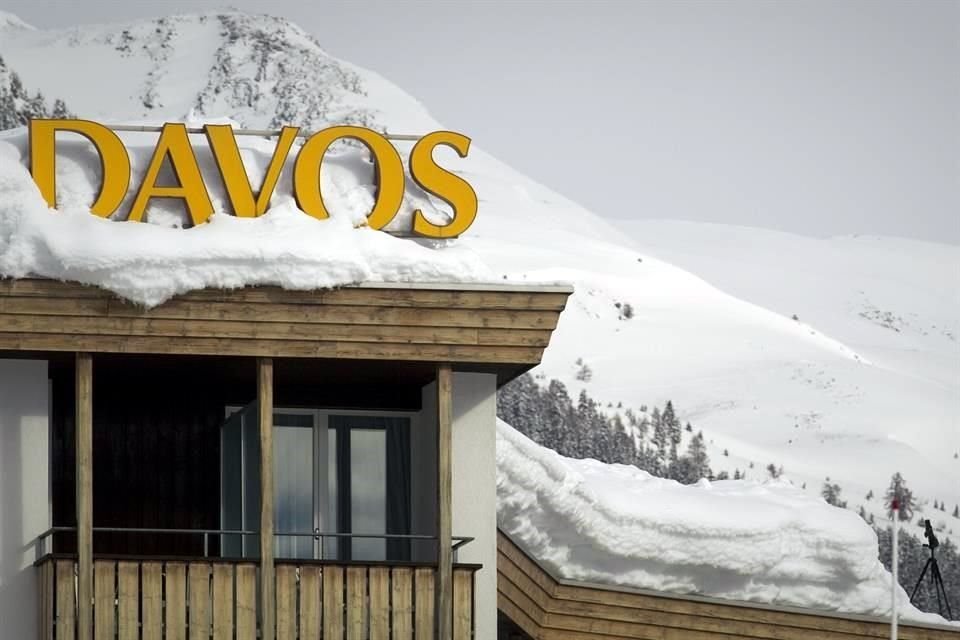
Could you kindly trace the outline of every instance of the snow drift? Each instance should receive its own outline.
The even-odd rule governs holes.
[[[556,576],[573,580],[888,617],[892,577],[879,563],[877,537],[858,514],[829,505],[783,481],[729,480],[686,485],[655,477],[634,467],[566,458],[536,444],[502,421],[497,421],[498,525]],[[906,592],[897,587],[903,617],[921,621],[943,623],[941,617],[924,613],[911,606]]]
[[[93,146],[76,136],[64,135],[58,145],[57,172],[57,210],[48,209],[27,169],[27,135],[23,129],[0,135],[0,276],[19,277],[34,275],[100,286],[141,304],[153,306],[177,294],[206,287],[229,288],[268,283],[292,289],[318,289],[363,282],[415,282],[492,280],[491,272],[475,254],[453,241],[415,241],[393,237],[361,226],[374,203],[374,167],[355,146],[343,145],[339,152],[327,153],[321,172],[322,187],[331,218],[316,220],[298,209],[291,193],[292,158],[288,160],[267,214],[257,218],[239,218],[225,212],[227,198],[205,139],[196,135],[193,141],[216,212],[208,223],[184,230],[185,212],[180,200],[152,199],[143,224],[102,219],[88,210],[100,189],[99,164]],[[248,138],[239,142],[251,185],[261,183],[272,152],[267,141]],[[408,180],[404,204],[389,228],[409,224],[414,210],[423,209],[432,220],[443,220],[444,213],[433,206],[430,197]],[[157,135],[128,133],[124,137],[137,183],[149,164]],[[131,189],[117,215],[123,215],[135,194]]]

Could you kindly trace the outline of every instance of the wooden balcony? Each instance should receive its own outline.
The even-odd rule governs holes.
[[[257,590],[259,566],[255,561],[208,559],[151,559],[94,557],[93,637],[98,640],[256,640],[261,634]],[[434,638],[436,625],[435,606],[436,566],[429,565],[276,560],[276,640],[425,640]],[[49,555],[37,562],[41,628],[40,640],[74,640],[77,636],[77,560],[71,557]],[[472,565],[453,566],[453,639],[473,639],[473,574],[479,567]]]

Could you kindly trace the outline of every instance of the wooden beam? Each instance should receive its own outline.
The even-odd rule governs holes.
[[[453,577],[452,568],[452,436],[453,409],[452,404],[452,370],[449,364],[440,364],[437,369],[437,378],[438,456],[438,502],[437,515],[438,561],[436,596],[436,604],[439,640],[452,640]]]
[[[93,624],[92,496],[92,356],[88,353],[77,353],[75,367],[76,396],[75,415],[76,479],[76,504],[78,571],[77,593],[78,611],[78,640],[92,640]]]
[[[441,290],[433,288],[351,288],[338,290],[292,291],[266,287],[198,291],[180,295],[154,308],[144,309],[97,288],[35,279],[15,280],[0,279],[0,350],[106,353],[167,353],[282,358],[323,358],[461,363],[514,367],[539,363],[570,292],[524,288],[516,290]]]
[[[276,612],[273,526],[274,508],[273,504],[274,488],[273,455],[273,363],[271,358],[257,358],[259,419],[260,433],[260,484],[261,502],[260,525],[261,587],[261,640],[274,640]]]

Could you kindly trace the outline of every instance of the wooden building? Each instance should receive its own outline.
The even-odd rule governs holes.
[[[307,292],[265,288],[193,292],[146,311],[96,288],[37,279],[0,281],[0,519],[0,618],[4,637],[55,639],[228,640],[494,638],[496,633],[495,395],[497,387],[538,363],[571,290],[563,286],[380,285]]]

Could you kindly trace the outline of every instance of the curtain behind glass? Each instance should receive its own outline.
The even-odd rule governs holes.
[[[352,457],[349,450],[351,438],[347,436],[350,429],[383,429],[386,433],[386,460],[366,460],[363,464],[386,466],[386,477],[385,496],[386,512],[385,517],[387,534],[409,534],[411,518],[410,473],[410,434],[409,417],[357,416],[330,415],[328,428],[337,430],[338,456],[342,466],[346,467]],[[339,475],[339,483],[349,485],[339,487],[339,500],[347,503],[341,505],[338,532],[351,532],[351,513],[348,508],[350,492],[349,482],[350,476],[349,469],[344,468]],[[410,545],[408,540],[387,540],[385,561],[409,560],[410,555]],[[343,538],[341,555],[345,559],[350,559],[350,542]],[[356,533],[381,533],[360,531]]]
[[[409,418],[382,418],[390,423],[387,426],[387,479],[388,486],[387,507],[387,534],[409,534],[411,527],[411,491]],[[410,560],[410,540],[387,540],[387,560]]]

